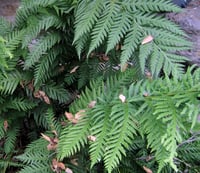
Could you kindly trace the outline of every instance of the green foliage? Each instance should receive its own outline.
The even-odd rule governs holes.
[[[118,173],[144,173],[147,168],[153,172],[164,173],[185,172],[198,173],[200,169],[199,165],[200,145],[199,125],[200,71],[199,67],[185,67],[186,58],[178,55],[176,51],[187,50],[190,46],[185,34],[178,26],[164,17],[163,12],[177,12],[181,10],[169,1],[161,0],[128,0],[124,1],[88,0],[22,0],[16,14],[15,22],[11,24],[4,19],[0,17],[0,169],[4,173],[9,171],[21,173],[36,173],[67,172],[66,169],[75,173],[95,173],[99,172]]]
[[[184,57],[174,55],[174,51],[179,49],[183,50],[188,49],[189,43],[183,39],[184,33],[174,24],[156,13],[159,11],[164,11],[168,12],[170,11],[179,12],[178,8],[168,1],[141,1],[112,1],[100,0],[98,1],[78,1],[76,12],[74,45],[75,43],[79,58],[85,47],[83,46],[86,42],[90,45],[86,49],[88,57],[97,48],[103,44],[106,44],[105,52],[108,53],[118,44],[122,44],[122,50],[120,60],[122,66],[130,60],[139,58],[140,64],[141,72],[144,73],[145,68],[149,69],[154,77],[158,76],[162,68],[166,74],[176,73],[183,73],[183,67],[180,63],[185,61]],[[150,35],[153,37],[152,43],[147,45],[142,43],[143,39]],[[139,57],[135,55],[139,50]],[[158,60],[160,64],[157,66]]]
[[[148,146],[154,154],[159,166],[158,171],[159,173],[167,163],[176,170],[177,166],[174,162],[174,158],[178,156],[177,150],[180,143],[184,141],[184,134],[194,127],[199,113],[199,101],[197,98],[199,94],[199,70],[196,70],[192,76],[190,70],[180,80],[176,78],[172,79],[167,78],[151,81],[137,82],[130,85],[126,81],[131,82],[134,75],[133,73],[127,72],[121,76],[121,79],[115,77],[107,80],[107,83],[104,84],[97,89],[91,86],[92,90],[86,90],[83,96],[81,104],[80,104],[80,100],[72,104],[80,105],[88,105],[93,100],[98,101],[92,110],[81,107],[76,109],[80,110],[84,109],[86,112],[85,118],[76,125],[63,130],[60,139],[60,158],[71,155],[80,150],[80,146],[86,143],[87,135],[95,136],[96,140],[91,142],[90,143],[90,150],[92,166],[100,160],[104,160],[106,169],[110,172],[114,169],[121,159],[122,155],[126,155],[126,151],[131,145],[135,137],[139,134],[147,137]],[[119,95],[122,94],[127,99],[124,101],[120,100]],[[190,124],[189,128],[183,125],[187,122]]]

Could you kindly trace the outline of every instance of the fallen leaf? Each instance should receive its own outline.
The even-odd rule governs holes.
[[[117,44],[115,49],[117,50],[117,51],[122,49],[122,45],[121,44]]]
[[[123,104],[126,100],[126,97],[123,95],[121,94],[120,93],[119,98],[122,102]]]
[[[61,172],[61,170],[65,170],[66,168],[64,164],[65,163],[59,162],[55,159],[53,159],[52,162],[52,167],[53,171],[59,173],[57,172]]]
[[[46,141],[51,142],[52,140],[50,137],[42,133],[41,134],[42,136]]]
[[[56,144],[50,143],[47,145],[47,150],[50,151],[58,149],[57,148],[57,142]]]
[[[65,171],[67,173],[73,173],[73,172],[70,168],[66,168]]]
[[[48,96],[47,98],[46,94],[43,98],[45,103],[50,104],[50,100]]]
[[[57,149],[58,139],[57,137],[53,138],[50,137],[42,133],[41,132],[42,137],[47,141],[50,143],[47,145],[47,150],[50,150],[48,151],[52,150],[56,150]]]
[[[152,75],[151,72],[147,71],[146,73],[145,71],[145,74],[148,79],[152,79]]]
[[[153,36],[149,35],[148,36],[144,38],[141,44],[143,45],[148,43],[152,41],[154,39]]]
[[[35,92],[33,93],[35,94],[33,94],[35,98],[39,98],[44,100],[45,103],[50,104],[50,99],[49,98],[44,91],[39,90]]]
[[[66,112],[65,113],[66,118],[70,121],[73,119],[74,119],[74,117],[72,113]]]
[[[78,166],[78,161],[77,163],[78,159],[76,158],[72,159],[70,161],[73,165]]]
[[[9,125],[7,120],[4,120],[4,130],[7,131]]]
[[[69,72],[72,73],[76,72],[76,71],[79,67],[80,66],[76,66]]]
[[[81,110],[75,114],[75,119],[78,120],[83,116],[85,115],[85,110]]]
[[[96,101],[92,101],[88,104],[88,108],[92,108],[96,105]]]
[[[109,61],[109,57],[105,54],[103,54],[102,59],[104,61]]]
[[[147,173],[153,173],[152,170],[144,166],[143,167],[144,171]]]
[[[33,92],[34,90],[34,81],[32,80],[33,81],[29,82],[27,86],[29,90]]]
[[[41,97],[42,97],[46,96],[45,92],[40,90],[38,91]]]
[[[126,64],[121,65],[121,70],[122,72],[126,71],[126,70],[128,67],[128,63],[124,63]]]
[[[96,141],[96,137],[91,135],[90,135],[87,137],[90,141],[95,142]]]
[[[149,96],[148,92],[144,92],[143,95],[144,97],[148,97]]]

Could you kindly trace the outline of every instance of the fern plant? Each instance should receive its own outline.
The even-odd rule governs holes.
[[[200,71],[196,70],[192,76],[190,70],[186,73],[180,80],[176,78],[169,80],[169,78],[154,80],[156,81],[140,81],[130,84],[134,75],[133,71],[129,71],[123,74],[121,78],[116,77],[108,79],[106,83],[96,88],[95,84],[91,85],[91,90],[87,89],[80,99],[71,105],[71,112],[75,114],[77,110],[85,110],[84,116],[77,125],[69,126],[62,131],[60,138],[58,154],[60,159],[75,154],[80,148],[88,143],[87,136],[93,136],[95,139],[89,142],[91,159],[91,167],[100,160],[104,160],[106,169],[110,172],[117,166],[122,158],[134,143],[134,139],[138,136],[145,137],[147,141],[147,146],[158,164],[158,172],[161,172],[165,166],[170,165],[174,170],[178,170],[178,166],[175,161],[178,156],[179,145],[185,140],[185,134],[191,135],[200,129],[193,128],[200,125],[196,122],[199,114],[199,79]],[[96,101],[96,105],[92,108],[88,108],[88,104],[94,100]],[[191,134],[189,132],[191,128]]]
[[[159,0],[145,0],[141,2],[136,0],[114,1],[97,0],[93,1],[37,0],[22,0],[16,15],[15,22],[11,24],[4,19],[0,18],[0,64],[0,167],[3,172],[10,171],[22,173],[29,172],[45,173],[58,172],[90,173],[103,172],[159,172],[166,173],[180,171],[199,172],[199,123],[198,119],[199,107],[200,70],[196,67],[189,68],[185,74],[185,57],[177,55],[176,51],[188,49],[190,45],[183,31],[173,23],[165,18],[162,12],[177,12],[181,10],[169,1]]]
[[[73,43],[75,44],[79,57],[81,57],[81,52],[86,51],[88,57],[96,49],[103,44],[107,45],[104,50],[107,54],[119,44],[122,46],[121,51],[120,60],[122,68],[129,60],[133,60],[137,62],[135,65],[140,67],[142,74],[144,74],[146,68],[151,72],[154,77],[158,76],[162,68],[168,75],[172,73],[183,73],[184,67],[180,64],[185,61],[185,58],[174,54],[174,51],[188,49],[189,43],[182,37],[186,35],[173,23],[166,19],[162,15],[158,15],[158,12],[163,11],[168,12],[170,11],[177,12],[181,10],[178,8],[169,1],[160,0],[142,1],[129,0],[127,1],[106,1],[98,0],[96,1],[77,1],[77,6],[75,10],[75,34]],[[146,45],[145,40],[145,39],[151,38],[150,43]]]

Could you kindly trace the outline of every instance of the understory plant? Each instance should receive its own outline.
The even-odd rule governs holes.
[[[146,173],[170,173],[179,172],[198,173],[200,169],[200,122],[199,118],[200,110],[200,69],[196,66],[186,67],[187,57],[177,55],[177,51],[188,50],[191,45],[187,40],[187,36],[177,25],[165,18],[165,12],[177,12],[182,11],[168,0],[127,0],[123,1],[89,0],[21,0],[14,23],[10,23],[3,18],[0,18],[0,169],[4,173],[10,171],[20,173],[49,173],[53,172],[80,173]]]

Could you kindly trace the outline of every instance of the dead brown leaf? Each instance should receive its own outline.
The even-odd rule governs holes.
[[[42,136],[46,141],[51,142],[52,140],[50,137],[42,133],[41,134]]]
[[[58,139],[57,137],[52,138],[42,133],[41,132],[42,137],[47,141],[50,143],[47,145],[47,150],[50,150],[48,151],[52,150],[56,150],[57,149]]]
[[[78,120],[83,116],[85,115],[85,110],[81,110],[75,114],[75,119]]]
[[[96,140],[96,137],[91,135],[90,135],[86,138],[89,138],[87,139],[93,142],[97,141]]]
[[[126,71],[126,70],[128,67],[128,63],[126,63],[121,66],[121,70],[122,72]]]
[[[9,126],[8,121],[6,120],[4,120],[4,125],[3,123],[4,127],[4,130],[7,131]]]
[[[76,71],[79,67],[80,66],[76,66],[69,72],[72,73],[76,72]]]
[[[152,170],[144,166],[143,167],[144,171],[147,173],[153,173]]]
[[[50,104],[50,99],[49,98],[44,91],[39,90],[35,92],[33,93],[35,94],[33,94],[35,98],[39,98],[44,100],[45,103]]]
[[[78,161],[77,163],[78,159],[76,158],[72,159],[70,161],[73,165],[78,166]]]
[[[149,35],[148,36],[144,38],[141,44],[143,45],[148,43],[152,41],[153,41],[154,37],[153,39],[153,36]]]
[[[52,170],[57,173],[60,173],[62,171],[60,170],[65,170],[66,168],[64,164],[65,163],[59,162],[55,159],[53,159],[52,162]]]
[[[119,98],[123,104],[126,100],[126,98],[122,93],[121,95],[120,93]]]
[[[65,171],[67,173],[73,173],[73,172],[70,168],[66,168]]]
[[[88,104],[88,108],[92,108],[96,105],[96,101],[92,101]]]

